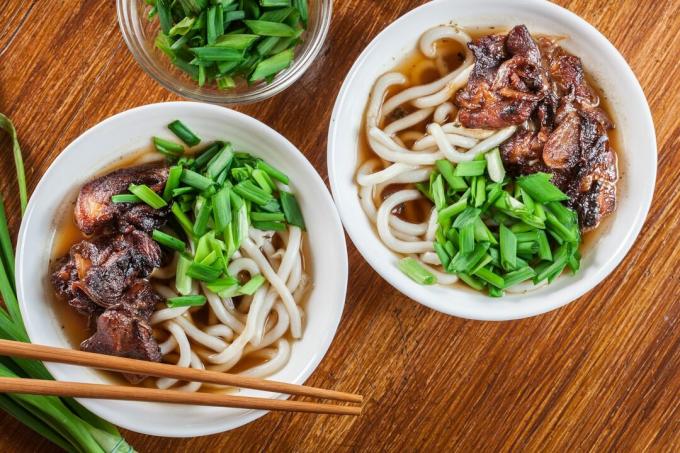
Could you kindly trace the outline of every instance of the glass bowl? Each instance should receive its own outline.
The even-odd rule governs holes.
[[[134,58],[146,73],[167,89],[181,96],[199,101],[225,105],[230,104],[245,104],[261,101],[282,92],[300,78],[309,67],[320,51],[327,36],[332,14],[332,0],[309,0],[309,16],[307,29],[302,36],[302,43],[295,48],[295,58],[292,65],[279,73],[271,83],[260,82],[252,85],[238,83],[236,88],[229,90],[219,90],[213,86],[199,87],[197,83],[181,70],[173,66],[165,54],[156,48],[154,42],[159,29],[158,19],[148,20],[147,15],[151,7],[143,0],[117,0],[117,12],[119,25],[124,39]]]

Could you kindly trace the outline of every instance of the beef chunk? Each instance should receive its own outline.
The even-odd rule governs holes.
[[[578,212],[581,229],[585,231],[596,227],[602,218],[615,209],[617,172],[616,155],[610,147],[607,132],[614,125],[599,105],[599,98],[586,79],[581,60],[562,49],[555,40],[547,37],[532,38],[524,26],[517,26],[506,36],[492,35],[480,38],[470,45],[477,60],[466,88],[458,94],[457,101],[461,109],[459,117],[464,126],[497,128],[511,124],[521,125],[513,136],[500,146],[503,162],[511,175],[531,174],[539,171],[553,174],[552,182],[570,196],[570,205]]]
[[[553,130],[544,146],[542,156],[544,163],[549,167],[556,169],[564,169],[573,168],[579,158],[580,118],[577,112],[571,112],[565,116],[563,121]]]
[[[69,256],[63,258],[58,262],[52,275],[52,282],[58,295],[66,300],[81,313],[91,315],[97,312],[99,308],[106,308],[117,303],[127,290],[139,279],[145,278],[161,263],[161,249],[147,234],[139,231],[134,231],[126,235],[101,236],[92,240],[84,240],[72,246]]]
[[[547,75],[542,63],[540,50],[525,26],[521,25],[512,29],[507,35],[489,35],[478,39],[469,44],[476,60],[467,85],[456,97],[456,102],[459,107],[459,119],[465,127],[492,129],[521,124],[528,120],[540,101],[544,99],[549,89]]]
[[[75,218],[79,229],[86,234],[93,234],[105,229],[112,229],[126,234],[135,229],[148,232],[164,224],[169,211],[165,208],[161,209],[154,209],[143,203],[136,204],[128,203],[112,203],[111,197],[117,194],[126,193],[130,184],[145,184],[158,193],[164,188],[168,173],[168,169],[165,165],[151,164],[117,170],[94,180],[83,186],[76,201]]]
[[[97,353],[149,361],[159,362],[161,358],[160,348],[153,335],[153,331],[148,321],[143,318],[134,315],[126,306],[121,304],[110,308],[100,315],[96,323],[96,333],[91,337],[81,343],[81,350]],[[124,377],[131,383],[138,383],[144,380],[146,376],[126,373]]]

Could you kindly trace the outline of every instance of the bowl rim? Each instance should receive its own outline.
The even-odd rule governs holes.
[[[141,45],[135,34],[129,26],[128,21],[132,20],[129,9],[136,0],[116,0],[117,22],[125,43],[137,65],[151,78],[170,92],[191,100],[224,106],[240,104],[245,105],[265,100],[278,94],[287,89],[305,74],[319,54],[326,40],[330,28],[333,9],[333,0],[318,0],[321,9],[319,27],[317,33],[310,35],[311,43],[307,51],[296,55],[292,65],[278,74],[271,83],[257,85],[255,89],[231,96],[227,90],[222,94],[204,93],[197,89],[186,89],[178,85],[175,81],[176,77],[158,68],[146,57]]]
[[[346,231],[358,251],[375,271],[394,288],[416,302],[442,313],[468,319],[487,321],[502,321],[518,319],[539,315],[564,306],[580,297],[598,285],[619,265],[630,249],[643,226],[651,205],[656,181],[658,152],[652,115],[644,93],[637,78],[625,59],[612,43],[592,25],[576,14],[556,4],[542,0],[516,0],[518,5],[537,10],[550,11],[564,21],[568,21],[593,36],[606,47],[610,56],[626,69],[620,77],[625,79],[631,90],[631,94],[644,108],[639,112],[644,123],[643,127],[647,134],[646,140],[654,159],[651,179],[642,194],[643,202],[637,216],[630,225],[624,238],[605,265],[586,281],[569,285],[561,299],[546,297],[546,302],[528,307],[518,303],[515,308],[498,314],[492,310],[465,309],[450,303],[444,305],[435,294],[425,298],[423,287],[414,283],[402,274],[392,274],[380,257],[368,252],[369,244],[386,249],[373,232],[367,235],[364,228],[356,221],[356,213],[349,204],[352,197],[357,197],[356,193],[345,190],[344,174],[340,175],[335,162],[342,159],[343,149],[338,149],[336,143],[343,132],[340,127],[342,120],[340,116],[349,100],[349,91],[362,67],[366,64],[373,52],[392,30],[401,26],[425,9],[435,9],[442,4],[457,4],[461,7],[467,3],[479,7],[488,7],[490,11],[499,4],[498,0],[433,0],[407,12],[384,28],[365,48],[355,62],[346,77],[336,99],[329,126],[327,150],[327,166],[331,190]],[[454,288],[447,288],[449,295],[465,294]],[[455,15],[441,22],[455,21]],[[393,56],[394,61],[398,62],[403,55]],[[362,209],[360,216],[366,216]],[[354,180],[351,187],[356,187]],[[393,256],[399,256],[390,251]]]
[[[324,230],[324,237],[334,236],[339,259],[333,279],[337,282],[338,294],[323,300],[333,302],[333,309],[325,309],[329,316],[328,329],[322,338],[317,338],[306,362],[295,372],[296,378],[288,381],[297,384],[303,384],[317,368],[326,355],[335,336],[344,311],[348,278],[347,248],[341,222],[328,189],[316,170],[298,148],[277,131],[258,120],[243,113],[216,105],[184,101],[156,103],[140,106],[120,112],[107,118],[88,129],[67,145],[49,166],[34,189],[33,194],[40,194],[48,182],[64,176],[55,171],[61,161],[77,150],[85,150],[80,143],[101,130],[115,126],[118,121],[134,115],[143,115],[172,107],[198,109],[235,123],[249,124],[263,136],[267,135],[281,144],[277,151],[293,161],[293,165],[303,167],[302,178],[307,174],[310,182],[321,191],[333,229],[329,231]],[[218,426],[197,426],[193,424],[182,429],[170,426],[163,428],[158,424],[148,427],[132,425],[114,409],[106,406],[111,401],[76,398],[80,403],[94,413],[124,428],[145,434],[169,437],[190,437],[220,433],[240,427],[267,414],[265,410],[244,410]],[[20,308],[29,338],[40,337],[39,330],[40,324],[37,320],[44,312],[32,309],[26,298],[27,285],[36,280],[30,277],[30,269],[26,269],[24,253],[17,253],[15,259],[17,290]],[[39,204],[38,199],[32,195],[21,223],[17,243],[17,250],[24,250],[28,241],[27,231]],[[67,373],[65,369],[73,366],[47,362],[44,364],[56,380],[63,380]],[[281,399],[290,397],[284,394],[270,392],[268,397]],[[107,162],[103,162],[102,167],[93,169],[92,174],[106,167]],[[267,153],[262,148],[257,154]],[[46,230],[53,225],[45,225]],[[131,149],[130,154],[137,150]]]

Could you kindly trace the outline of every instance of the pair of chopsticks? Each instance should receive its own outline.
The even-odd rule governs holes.
[[[341,401],[361,404],[364,400],[361,395],[219,372],[181,367],[174,365],[131,359],[87,352],[0,339],[0,355],[90,367],[113,371],[199,382]],[[0,393],[15,393],[69,397],[156,402],[279,411],[343,415],[360,415],[362,406],[347,406],[319,403],[194,392],[186,392],[114,385],[66,382],[21,378],[4,378],[0,379]]]

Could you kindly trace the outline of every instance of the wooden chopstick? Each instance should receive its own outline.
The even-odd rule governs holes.
[[[19,357],[44,361],[77,365],[128,373],[171,378],[187,381],[192,381],[290,394],[358,403],[363,403],[362,395],[319,388],[243,376],[220,372],[181,367],[174,365],[118,357],[75,350],[0,339],[0,355]],[[141,391],[139,387],[134,391]]]
[[[113,385],[80,383],[19,378],[4,378],[0,379],[0,393],[17,393],[66,397],[75,397],[99,399],[126,400],[197,405],[263,410],[343,415],[360,415],[362,408],[358,406],[345,406],[317,403],[216,394],[195,392],[191,393],[178,391]]]

